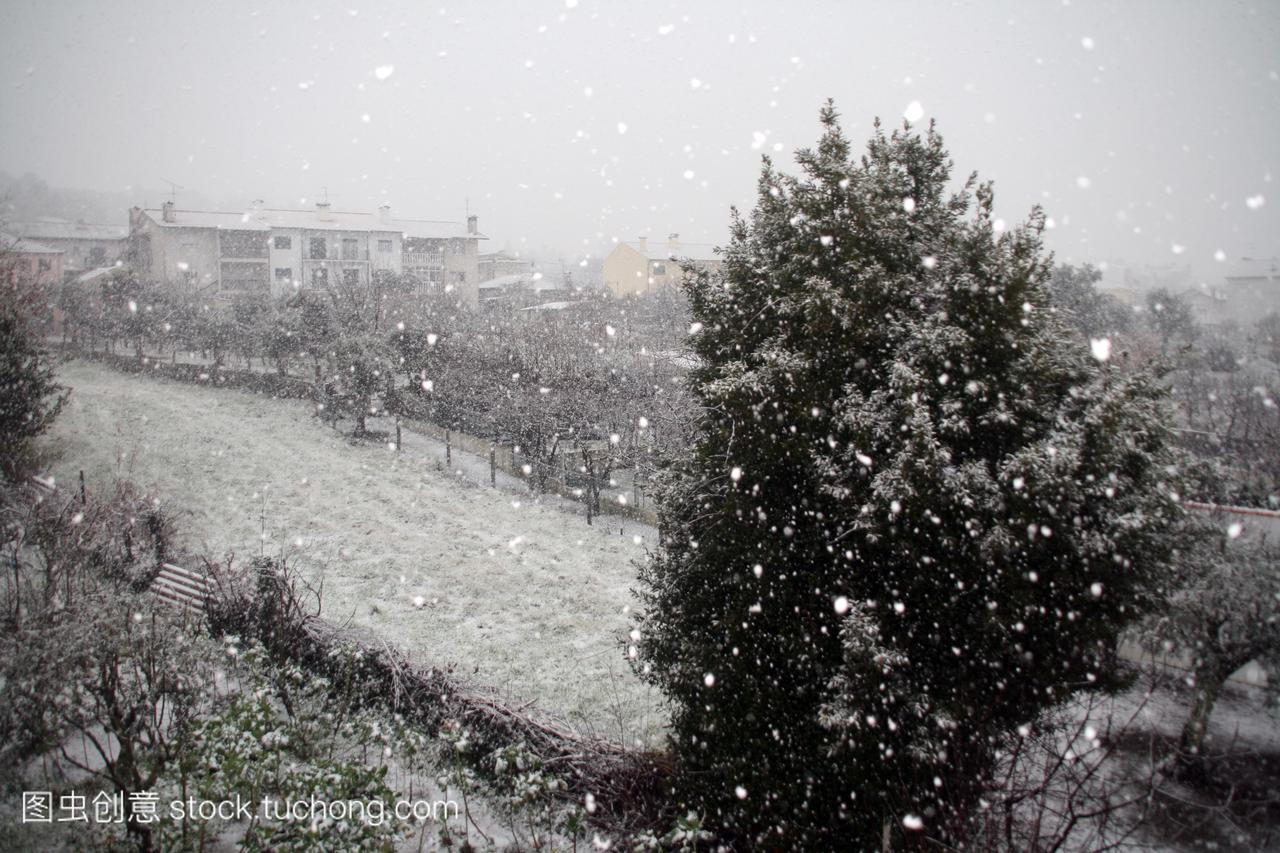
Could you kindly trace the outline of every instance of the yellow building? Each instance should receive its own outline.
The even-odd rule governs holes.
[[[603,264],[603,277],[606,288],[616,297],[656,292],[668,287],[679,286],[683,277],[681,262],[692,261],[695,266],[715,270],[722,262],[711,244],[680,243],[679,234],[670,234],[665,244],[651,245],[647,238],[642,236],[636,242],[621,242],[605,257]]]

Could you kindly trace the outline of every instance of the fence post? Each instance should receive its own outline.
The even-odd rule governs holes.
[[[396,451],[401,452],[401,437],[402,439],[401,426],[399,416],[397,416],[395,424],[396,442]]]
[[[491,442],[489,454],[491,481],[491,486],[496,487],[496,446]]]
[[[86,492],[84,472],[82,468],[79,472],[79,495],[82,506],[87,504],[87,497]]]
[[[451,431],[447,428],[445,431],[446,455],[446,464],[451,470]]]

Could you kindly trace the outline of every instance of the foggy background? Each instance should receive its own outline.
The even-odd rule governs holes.
[[[938,122],[961,179],[973,170],[996,182],[997,213],[1013,224],[1040,202],[1056,225],[1048,239],[1059,260],[1189,265],[1200,275],[1222,270],[1214,259],[1276,254],[1280,205],[1272,185],[1280,143],[1280,4],[1219,2],[799,3],[728,2],[628,3],[585,0],[471,3],[64,2],[7,1],[0,30],[0,167],[10,179],[31,171],[53,186],[102,190],[108,206],[150,205],[170,197],[164,178],[179,183],[178,206],[241,209],[257,198],[276,208],[310,205],[326,191],[336,209],[371,211],[386,200],[397,216],[461,220],[469,209],[491,239],[486,248],[575,257],[603,254],[614,240],[679,232],[683,241],[724,242],[730,205],[752,207],[761,153],[793,171],[792,152],[817,140],[817,109],[833,97],[858,148],[876,115],[897,126],[913,101]]]

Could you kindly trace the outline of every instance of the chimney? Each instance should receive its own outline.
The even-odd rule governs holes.
[[[167,201],[162,203],[162,221],[168,223],[172,223],[176,221],[174,201]]]
[[[326,222],[332,221],[331,206],[328,201],[316,202],[317,213],[319,221]]]
[[[391,207],[389,203],[384,203],[378,206],[378,210],[379,220],[384,223],[390,220],[390,215]]]
[[[639,251],[643,254],[647,255],[648,251],[647,242],[647,236],[642,235],[638,237]]]
[[[469,215],[467,218],[467,233],[473,235],[478,234],[478,215]]]
[[[669,254],[674,255],[678,254],[679,248],[679,233],[670,233],[668,236],[668,250]]]

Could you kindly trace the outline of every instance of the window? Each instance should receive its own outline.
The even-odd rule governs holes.
[[[322,237],[310,238],[310,257],[313,259],[323,259],[327,258],[327,246],[326,239]]]
[[[343,285],[351,287],[360,285],[360,269],[344,269],[342,271]]]
[[[287,236],[276,236],[274,239],[274,248],[278,250],[291,250],[291,237]]]
[[[89,250],[88,261],[90,265],[99,267],[105,265],[106,261],[106,249],[103,247],[94,247]]]
[[[328,285],[328,270],[325,268],[317,268],[312,271],[312,284],[317,287],[324,287]]]
[[[38,261],[38,272],[49,272],[52,268],[52,262],[50,259],[40,258]]]
[[[345,259],[358,259],[359,255],[358,244],[358,240],[345,237],[342,241],[342,257]]]
[[[393,241],[380,239],[377,246],[379,253],[390,253],[393,249]]]
[[[421,283],[433,286],[438,285],[442,283],[442,272],[439,268],[425,267],[414,267],[405,269],[405,274],[411,276]]]
[[[466,283],[466,273],[462,271],[452,271],[449,279],[454,283]]]
[[[288,281],[292,280],[292,268],[275,268],[274,275],[276,281]]]
[[[231,292],[267,292],[269,288],[269,270],[266,263],[236,261],[224,262],[220,266],[221,280],[221,290]]]
[[[219,236],[221,256],[225,258],[266,258],[268,251],[267,235],[262,232],[239,230],[237,231],[221,231]]]
[[[652,275],[657,276],[664,276],[666,272],[664,263],[654,263],[652,266]]]

